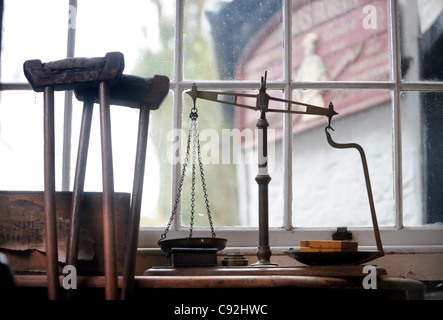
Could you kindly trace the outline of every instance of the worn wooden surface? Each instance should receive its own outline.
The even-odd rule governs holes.
[[[5,248],[5,237],[9,237],[9,241],[15,236],[16,241],[18,233],[6,234],[4,227],[2,233],[2,241],[0,241],[0,251],[6,254],[14,269],[18,273],[46,273],[46,267],[44,245],[44,237],[41,236],[44,228],[44,213],[43,192],[34,191],[30,192],[14,191],[0,191],[0,226],[7,222],[18,228],[27,228],[26,239],[17,249]],[[85,236],[85,241],[80,243],[80,247],[91,244],[93,251],[92,260],[85,260],[81,255],[78,266],[78,274],[103,274],[104,267],[102,194],[97,192],[86,192],[80,216],[81,237]],[[123,269],[124,257],[126,249],[126,241],[129,212],[130,193],[116,193],[115,198],[117,231],[117,266],[120,273]],[[67,244],[66,238],[69,227],[70,211],[72,196],[72,192],[56,192],[58,244],[59,251],[63,251]],[[61,271],[65,254],[59,254],[59,271]],[[29,249],[22,245],[30,240]],[[18,216],[26,218],[26,221],[21,221]],[[36,249],[35,244],[42,245]],[[22,216],[23,211],[27,214]]]
[[[23,67],[24,74],[35,92],[43,92],[46,87],[52,87],[55,91],[72,90],[81,87],[89,86],[97,88],[99,83],[105,81],[111,84],[116,82],[120,77],[124,69],[124,57],[122,53],[118,52],[108,52],[105,57],[91,58],[69,58],[61,60],[44,63],[37,59],[25,61]]]
[[[245,288],[271,288],[282,287],[305,288],[332,289],[349,289],[364,290],[360,279],[342,277],[320,276],[284,275],[220,275],[216,276],[135,276],[135,288],[164,289],[191,289],[189,288],[200,289]],[[423,293],[425,285],[419,281],[409,279],[382,277],[377,282],[377,290],[404,290],[415,291]],[[35,275],[18,275],[15,282],[18,287],[25,287],[29,286],[40,287],[44,287],[47,285],[45,276]],[[79,276],[77,279],[77,286],[80,287],[100,288],[104,287],[105,280],[103,276]],[[122,277],[118,277],[118,284],[120,288],[123,281]],[[61,284],[64,276],[60,276],[60,282]]]
[[[154,110],[158,109],[168,93],[169,89],[169,78],[161,75],[156,75],[153,77],[141,77],[123,74],[118,81],[110,86],[110,104],[136,108],[147,107]],[[98,103],[98,91],[93,88],[84,87],[75,90],[75,95],[78,100],[83,101],[88,98],[93,97],[94,101]]]
[[[229,276],[233,275],[242,276],[263,276],[276,275],[299,276],[319,276],[342,277],[364,277],[367,273],[363,272],[364,265],[360,266],[310,266],[288,267],[272,267],[268,268],[258,267],[221,267],[216,268],[206,267],[194,268],[153,267],[144,272],[144,276]],[[375,266],[378,276],[383,276],[387,274],[385,269],[379,266]]]
[[[203,289],[216,288],[253,288],[276,287],[297,287],[357,289],[363,289],[361,282],[350,279],[337,277],[317,276],[274,275],[260,276],[239,276],[232,275],[228,276],[196,276],[192,277],[184,276],[135,276],[135,285],[139,288],[199,288]],[[381,278],[379,281],[379,289],[409,289],[424,290],[424,284],[416,280],[397,278]],[[18,275],[15,279],[15,284],[20,287],[30,286],[39,287],[45,287],[47,284],[45,276],[39,275]],[[77,281],[78,287],[102,288],[105,282],[104,276],[78,276]],[[119,275],[117,284],[121,287],[123,279]],[[61,284],[64,276],[60,276],[60,282]]]

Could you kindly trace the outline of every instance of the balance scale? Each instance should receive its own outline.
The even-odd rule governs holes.
[[[255,267],[278,267],[270,259],[272,254],[269,244],[269,217],[268,186],[271,178],[268,172],[267,159],[267,129],[269,125],[265,115],[269,112],[316,115],[326,116],[328,121],[325,131],[328,143],[334,148],[342,149],[353,148],[359,152],[363,168],[377,250],[373,251],[359,251],[297,250],[292,248],[284,252],[290,257],[308,266],[357,265],[376,259],[384,255],[375,209],[366,158],[363,148],[355,143],[336,143],[330,135],[332,117],[336,115],[332,101],[327,108],[273,97],[266,93],[266,73],[261,79],[261,85],[258,95],[238,93],[230,93],[211,91],[199,91],[194,83],[191,90],[186,92],[193,100],[194,106],[190,112],[191,126],[188,141],[186,161],[183,167],[182,176],[173,211],[166,229],[158,243],[162,250],[167,253],[169,264],[172,268],[181,267],[217,267],[217,252],[225,248],[227,240],[216,237],[212,223],[203,174],[196,122],[198,116],[196,102],[198,98],[261,112],[257,124],[259,137],[258,142],[258,172],[256,179],[259,189],[259,243],[257,251],[258,262],[250,266]],[[166,235],[173,220],[179,202],[181,190],[190,152],[190,146],[191,136],[194,140],[193,159],[193,185],[195,181],[195,160],[199,162],[208,215],[213,237],[201,238],[192,237],[194,194],[192,199],[191,226],[189,238],[166,239]],[[287,109],[269,109],[269,101],[275,101],[287,104]],[[255,106],[243,104],[237,102],[238,97],[255,98],[256,102]],[[304,110],[291,110],[292,105],[305,106]],[[226,97],[232,97],[233,101],[227,101]]]

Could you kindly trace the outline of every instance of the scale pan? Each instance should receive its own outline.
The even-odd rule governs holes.
[[[302,252],[298,250],[292,248],[283,252],[288,255],[288,256],[304,264],[309,265],[352,265],[361,264],[375,259],[381,256],[380,252],[376,251],[366,251],[344,252]]]
[[[159,243],[161,250],[168,253],[172,248],[215,248],[219,251],[224,249],[226,245],[227,239],[220,238],[204,237],[198,238],[183,238],[164,240],[159,241]]]

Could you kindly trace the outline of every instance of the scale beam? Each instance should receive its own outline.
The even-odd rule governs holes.
[[[334,110],[334,106],[331,102],[327,108],[310,104],[273,97],[266,93],[265,80],[262,80],[262,85],[259,93],[255,95],[252,94],[211,91],[199,91],[194,83],[192,89],[186,93],[191,96],[194,101],[198,98],[206,100],[225,104],[252,110],[256,111],[292,114],[302,114],[326,116],[328,119],[329,128],[333,116],[338,115],[338,113]],[[288,104],[286,109],[275,109],[269,108],[269,101],[274,101]],[[255,98],[256,101],[255,105],[243,104],[238,102],[238,98]],[[305,107],[298,110],[292,110],[291,105]]]

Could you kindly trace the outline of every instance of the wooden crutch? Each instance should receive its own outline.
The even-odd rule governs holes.
[[[46,233],[45,239],[46,243],[48,290],[48,298],[52,300],[58,298],[59,291],[58,256],[56,221],[55,189],[54,132],[54,91],[71,90],[84,87],[100,88],[103,104],[107,104],[108,85],[116,82],[122,74],[124,67],[124,55],[119,52],[110,52],[103,58],[69,58],[52,62],[43,63],[39,60],[28,60],[23,64],[24,73],[33,90],[37,92],[44,92],[44,175],[45,179],[44,192],[44,198]],[[76,198],[81,196],[82,192],[77,193],[73,202],[80,201]],[[105,209],[111,211],[113,206]],[[103,114],[107,114],[105,106]],[[108,218],[112,213],[106,215]],[[112,202],[108,200],[106,204]]]
[[[140,214],[143,190],[144,174],[149,123],[150,111],[158,109],[168,93],[169,87],[169,78],[165,76],[157,75],[151,78],[145,78],[129,75],[122,75],[119,80],[115,85],[110,86],[110,104],[123,106],[140,109],[135,163],[133,185],[133,190],[131,200],[130,213],[127,236],[124,262],[123,283],[121,295],[121,299],[128,299],[132,293],[135,270],[136,255],[138,244],[138,239],[140,219]],[[75,91],[76,98],[81,101],[86,101],[94,92],[89,89],[79,89]],[[79,233],[78,228],[72,232]],[[100,100],[99,97],[95,97],[95,101]]]
[[[58,259],[58,254],[56,220],[55,180],[55,150],[54,143],[55,139],[54,128],[54,87],[48,86],[44,88],[44,200],[45,222],[45,237],[46,245],[47,265],[48,299],[53,300],[57,299],[59,294]]]
[[[71,206],[71,210],[70,227],[68,235],[66,258],[66,264],[76,266],[78,261],[79,237],[75,230],[79,229],[79,220],[80,212],[83,200],[84,190],[84,185],[88,152],[90,133],[93,112],[94,100],[89,98],[84,101],[80,132],[77,158],[72,197]],[[70,298],[72,294],[72,289],[68,289],[68,298]]]

